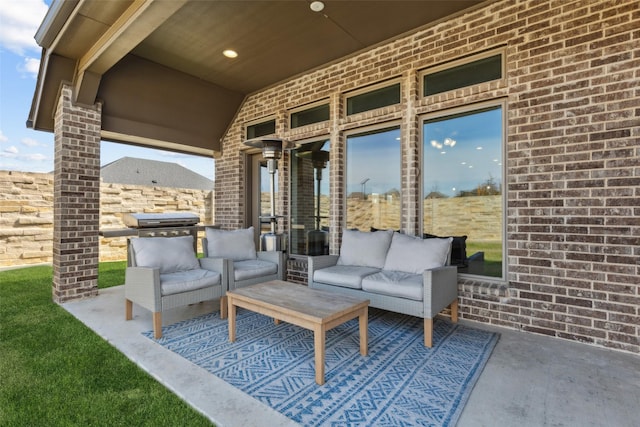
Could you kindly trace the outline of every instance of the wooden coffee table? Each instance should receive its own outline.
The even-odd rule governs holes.
[[[240,307],[275,318],[275,322],[283,321],[314,331],[315,369],[315,382],[320,385],[324,384],[325,345],[326,331],[355,318],[359,318],[360,354],[366,357],[368,346],[368,310],[369,300],[360,299],[319,290],[311,289],[306,286],[279,280],[275,280],[242,288],[227,292],[229,338],[230,342],[235,342],[236,322],[236,307]]]

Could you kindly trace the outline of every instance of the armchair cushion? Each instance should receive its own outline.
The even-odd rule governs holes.
[[[203,269],[193,269],[195,270],[181,271],[165,274],[160,274],[161,290],[162,296],[172,295],[204,288],[211,286],[219,285],[221,281],[221,274],[217,272]]]
[[[200,265],[196,257],[193,245],[193,236],[179,236],[175,237],[147,237],[133,238],[129,241],[134,252],[136,266],[150,268],[158,268],[161,274],[168,274],[183,271],[199,269]]]
[[[258,259],[252,260],[234,261],[233,268],[234,280],[239,281],[275,274],[278,272],[278,265],[272,262]]]
[[[254,240],[254,227],[249,227],[248,229],[228,230],[223,230],[211,228],[206,228],[206,230],[208,257],[217,257],[229,259],[234,261],[253,260],[257,258]]]
[[[393,234],[393,230],[388,230],[373,232],[363,232],[356,230],[344,230],[341,243],[340,256],[338,260],[338,265],[351,265],[378,268],[382,268],[385,263],[385,259],[387,255]]]
[[[420,274],[425,270],[444,266],[447,264],[451,247],[452,238],[440,238],[422,239],[418,237],[409,236],[395,232],[384,265],[384,270],[407,272],[407,273]]]

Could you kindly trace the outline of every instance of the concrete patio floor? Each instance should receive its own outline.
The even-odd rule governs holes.
[[[640,407],[640,356],[542,336],[461,320],[465,325],[500,332],[501,338],[475,387],[458,423],[458,427],[475,426],[581,426],[637,426]],[[219,426],[297,426],[294,422],[170,351],[143,336],[141,332],[151,330],[151,313],[134,305],[134,320],[124,321],[124,286],[102,289],[98,297],[66,303],[62,306],[155,378]],[[217,301],[169,311],[163,315],[163,324],[167,325],[217,308]]]

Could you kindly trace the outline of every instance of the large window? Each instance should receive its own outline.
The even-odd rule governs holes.
[[[400,228],[400,221],[401,155],[400,132],[399,126],[363,133],[354,134],[347,137],[346,154],[346,186],[347,200],[346,227],[350,229],[356,228],[362,231],[368,231],[372,228],[383,229],[390,228],[396,230]]]
[[[317,141],[304,144],[291,152],[291,192],[290,221],[290,253],[305,255],[323,255],[329,253],[329,240],[328,236],[329,226],[329,189],[330,179],[329,156],[330,144],[329,140],[322,139]]]
[[[459,272],[503,278],[503,136],[503,110],[501,104],[441,117],[427,118],[423,124],[423,224],[425,237],[455,236],[451,263],[459,266]]]

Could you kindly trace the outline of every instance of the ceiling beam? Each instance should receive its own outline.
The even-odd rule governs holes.
[[[76,102],[90,105],[94,103],[102,75],[112,67],[182,7],[188,0],[173,0],[169,1],[155,0],[135,0],[126,10],[78,61],[77,71],[74,79]]]

